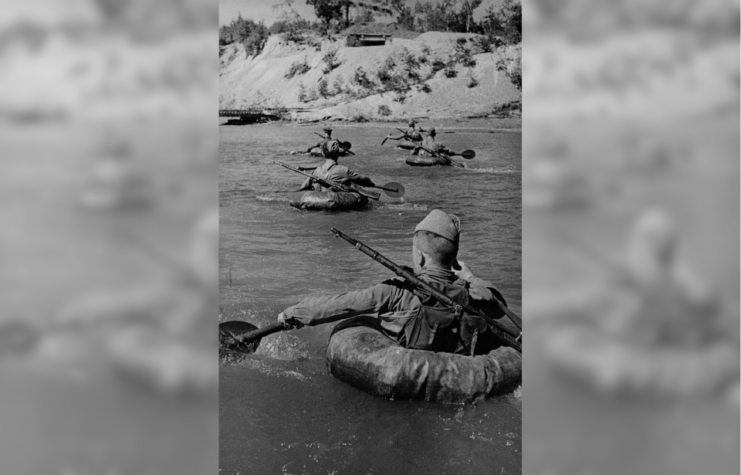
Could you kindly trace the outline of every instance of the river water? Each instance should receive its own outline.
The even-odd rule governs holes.
[[[459,256],[476,274],[497,286],[517,314],[521,310],[521,134],[519,130],[498,128],[497,122],[458,122],[441,129],[438,138],[454,150],[474,149],[478,155],[462,169],[449,167],[413,168],[403,163],[408,151],[394,150],[392,141],[381,147],[380,142],[393,127],[376,125],[336,127],[334,136],[351,141],[357,156],[344,158],[340,162],[382,184],[393,181],[403,183],[407,193],[402,199],[383,198],[364,211],[334,213],[297,211],[287,204],[304,178],[271,162],[278,159],[292,165],[314,163],[321,159],[289,155],[288,151],[304,149],[318,140],[319,127],[273,125],[220,127],[220,321],[238,319],[262,326],[275,322],[278,312],[309,295],[338,293],[364,288],[394,275],[329,232],[333,226],[373,247],[399,264],[411,265],[411,238],[415,225],[431,210],[438,207],[461,217],[463,234]],[[508,474],[521,473],[521,390],[473,406],[450,406],[414,401],[389,401],[366,394],[333,378],[326,369],[325,352],[332,324],[273,335],[264,339],[256,353],[240,363],[222,366],[220,376],[220,474],[246,473],[430,473]]]

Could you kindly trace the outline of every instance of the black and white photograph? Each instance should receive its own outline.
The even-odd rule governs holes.
[[[220,372],[220,473],[423,474],[520,474],[522,457],[521,180],[521,8],[519,2],[360,2],[222,1],[219,38]]]

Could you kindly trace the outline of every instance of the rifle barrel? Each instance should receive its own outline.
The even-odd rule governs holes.
[[[373,193],[363,190],[350,187],[340,184],[334,184],[316,176],[304,172],[286,165],[281,162],[274,161],[273,163],[279,164],[280,166],[308,177],[314,180],[322,186],[329,189],[342,191],[345,192],[352,192],[360,194],[369,198],[377,200],[380,196],[380,194]]]

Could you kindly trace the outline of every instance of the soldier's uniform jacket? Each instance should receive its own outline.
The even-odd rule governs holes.
[[[327,159],[322,165],[314,170],[312,174],[331,183],[341,185],[346,185],[356,184],[362,186],[373,186],[372,180],[351,170],[344,166],[337,164],[335,160]],[[307,178],[302,185],[301,190],[313,189],[316,191],[326,191],[327,189],[316,183],[312,184],[312,180]]]
[[[357,316],[374,316],[378,318],[383,332],[402,346],[409,348],[465,354],[482,353],[490,350],[484,348],[486,342],[491,342],[493,337],[485,321],[480,317],[466,314],[456,315],[452,308],[448,308],[429,295],[413,289],[402,279],[391,279],[366,289],[349,292],[334,296],[310,297],[287,309],[283,312],[287,320],[311,326]],[[496,303],[497,299],[506,305],[500,293],[481,279],[473,276],[469,281],[459,280],[452,271],[439,267],[426,267],[416,276],[440,290],[497,319],[504,315]]]
[[[436,141],[434,137],[426,136],[422,142],[422,146],[437,153],[445,154],[449,154],[449,149],[442,144]],[[426,151],[420,149],[419,154],[422,155],[429,155]]]
[[[409,127],[406,132],[407,138],[408,139],[415,142],[419,142],[423,141],[423,138],[420,132],[420,130],[413,127]]]

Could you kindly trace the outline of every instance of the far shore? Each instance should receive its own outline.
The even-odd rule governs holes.
[[[486,118],[453,118],[417,119],[420,126],[425,127],[434,126],[438,131],[453,130],[461,130],[495,132],[521,132],[522,122],[522,117],[488,117]],[[360,127],[377,128],[382,127],[397,128],[407,128],[408,120],[404,119],[385,121],[368,121],[358,122],[342,120],[310,121],[298,121],[282,120],[259,123],[227,124],[229,118],[219,117],[219,125],[248,126],[273,126],[278,125],[288,127],[317,127],[325,125],[330,125],[336,128],[351,127],[355,128]]]

